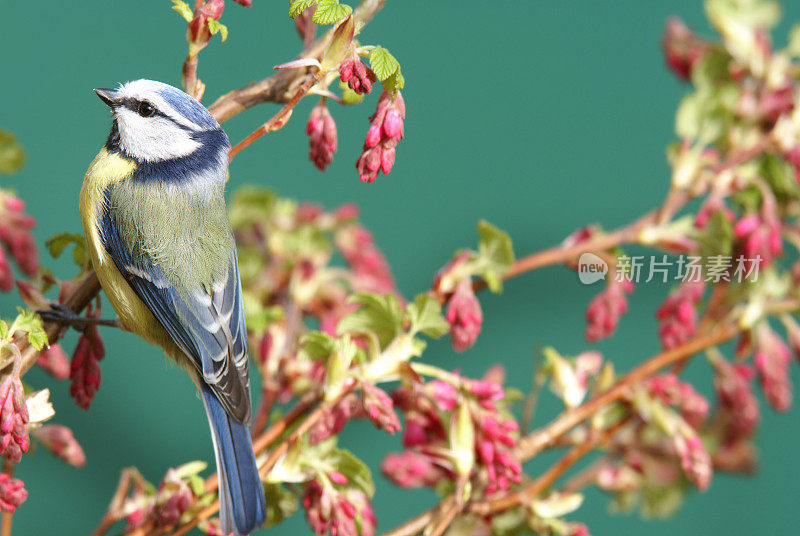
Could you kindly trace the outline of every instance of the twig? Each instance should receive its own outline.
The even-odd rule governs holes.
[[[3,511],[2,518],[0,521],[0,536],[11,536],[13,519],[13,512]],[[10,477],[13,476],[15,465],[7,456],[3,456],[2,471]]]

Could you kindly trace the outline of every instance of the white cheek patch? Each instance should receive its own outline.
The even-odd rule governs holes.
[[[192,153],[200,146],[199,142],[193,139],[188,132],[168,119],[160,116],[144,117],[135,112],[121,106],[116,110],[116,115],[120,137],[120,145],[125,152],[138,159],[150,162],[159,161],[186,156]]]

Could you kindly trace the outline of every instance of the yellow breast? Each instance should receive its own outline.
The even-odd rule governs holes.
[[[150,343],[161,346],[171,358],[179,360],[182,354],[166,332],[161,326],[147,307],[137,296],[120,272],[102,245],[98,223],[98,217],[104,209],[106,187],[110,185],[130,178],[136,167],[135,162],[107,151],[104,147],[91,164],[84,179],[80,195],[80,211],[85,238],[96,274],[109,300],[127,329],[139,335]]]

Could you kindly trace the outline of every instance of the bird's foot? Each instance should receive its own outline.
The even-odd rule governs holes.
[[[41,317],[44,322],[52,322],[67,327],[71,327],[79,331],[83,331],[90,326],[103,326],[116,327],[124,329],[122,322],[118,319],[108,319],[94,318],[81,316],[62,304],[51,304],[50,309],[36,311]]]

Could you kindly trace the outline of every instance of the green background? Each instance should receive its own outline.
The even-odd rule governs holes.
[[[429,2],[392,0],[362,34],[363,42],[384,44],[401,61],[406,79],[406,138],[399,146],[394,171],[371,185],[359,184],[354,167],[376,96],[360,107],[332,110],[339,129],[339,153],[323,175],[308,163],[304,125],[311,101],[302,103],[288,126],[244,151],[231,167],[231,188],[250,182],[269,186],[285,196],[321,202],[329,207],[354,200],[391,262],[401,290],[408,296],[428,288],[433,274],[457,248],[474,245],[476,220],[485,218],[509,232],[519,255],[550,246],[584,223],[601,222],[609,228],[625,223],[660,202],[669,182],[664,147],[673,140],[673,112],[686,89],[664,69],[659,40],[667,15],[676,14],[708,33],[700,2],[479,1]],[[28,163],[21,173],[3,180],[3,187],[17,189],[38,221],[38,242],[58,231],[80,231],[76,200],[85,169],[104,141],[109,127],[108,111],[90,90],[145,76],[177,85],[185,52],[184,23],[165,1],[1,2],[0,45],[0,126],[16,134],[27,151]],[[17,469],[31,496],[15,517],[15,534],[89,534],[102,516],[123,467],[134,465],[156,483],[166,468],[193,459],[214,460],[206,420],[194,390],[181,371],[165,364],[161,352],[130,335],[106,330],[102,386],[88,413],[77,408],[68,395],[68,381],[57,384],[38,370],[25,377],[35,386],[51,388],[59,422],[71,425],[87,454],[86,468],[72,469],[42,451],[26,457]],[[675,517],[665,522],[641,520],[638,515],[609,515],[606,498],[595,492],[571,518],[586,522],[594,534],[628,534],[646,530],[650,534],[770,534],[790,531],[797,522],[797,411],[781,417],[765,408],[760,432],[761,474],[755,478],[716,476],[708,493],[693,494]],[[481,296],[486,318],[483,335],[471,351],[455,356],[447,341],[431,344],[424,358],[475,376],[496,360],[508,366],[511,386],[527,389],[536,345],[552,345],[568,355],[583,350],[584,308],[600,287],[586,288],[571,271],[556,266],[508,282],[504,296]],[[232,32],[224,45],[215,40],[200,56],[200,76],[207,83],[206,104],[231,89],[269,74],[272,66],[294,57],[299,43],[283,2],[256,0],[249,10],[229,2],[222,20]],[[653,312],[668,290],[666,284],[640,284],[616,338],[596,346],[623,371],[659,348]],[[376,473],[378,492],[374,501],[382,532],[428,507],[434,499],[430,492],[397,490]],[[376,468],[384,452],[399,449],[400,440],[354,422],[344,433],[343,442]],[[234,143],[275,112],[275,105],[262,105],[224,124]],[[535,421],[540,425],[554,416],[559,405],[546,393]],[[710,378],[701,359],[688,370],[708,394]],[[273,534],[309,533],[301,514]],[[13,315],[17,295],[0,296],[2,316]],[[44,258],[44,264],[66,275],[72,266]],[[535,474],[550,460],[542,457],[527,466]],[[800,5],[786,12],[789,21],[800,19]],[[71,353],[76,338],[71,333],[64,344]],[[787,23],[775,35],[783,43]]]

